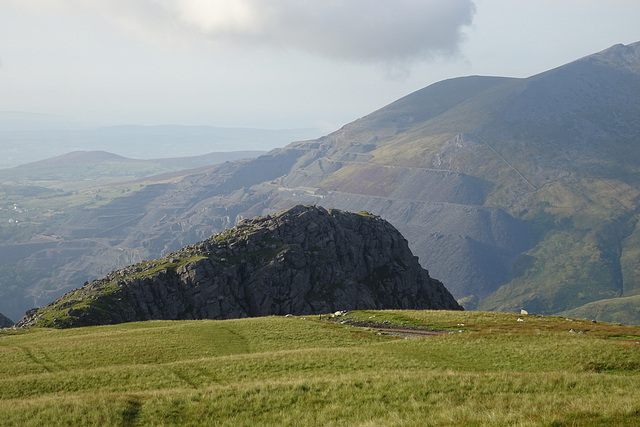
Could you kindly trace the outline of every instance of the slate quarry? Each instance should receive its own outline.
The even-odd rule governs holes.
[[[67,293],[43,308],[30,310],[17,327],[35,326],[69,327],[161,319],[222,319],[277,315],[309,315],[356,309],[462,309],[442,283],[430,277],[409,249],[407,241],[389,222],[367,212],[353,213],[313,206],[299,205],[273,215],[261,216],[242,221],[236,226],[194,245],[187,246],[160,259],[141,263],[121,269]]]

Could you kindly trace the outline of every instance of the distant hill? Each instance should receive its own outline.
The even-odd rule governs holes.
[[[267,153],[264,151],[240,151],[220,152],[210,153],[202,155],[185,157],[175,157],[152,159],[131,159],[111,153],[103,151],[76,151],[51,158],[16,166],[16,169],[47,169],[77,167],[94,167],[98,164],[106,162],[115,163],[135,163],[137,168],[140,163],[153,164],[157,164],[163,167],[181,169],[187,169],[242,159],[257,157]]]
[[[188,246],[161,259],[142,263],[109,274],[104,278],[87,284],[81,288],[67,293],[40,310],[33,310],[18,323],[18,327],[37,326],[71,327],[120,323],[145,320],[222,319],[292,314],[296,315],[332,313],[339,310],[368,309],[435,309],[458,310],[462,309],[444,286],[419,265],[401,234],[386,221],[365,212],[351,213],[310,206],[297,206],[270,216],[253,218],[195,245]]]
[[[0,168],[12,167],[45,159],[77,151],[103,151],[115,153],[128,158],[145,159],[198,156],[206,153],[236,151],[267,151],[277,147],[283,147],[291,142],[317,137],[321,133],[315,129],[285,129],[279,130],[243,128],[228,128],[209,126],[190,126],[168,125],[149,126],[129,125],[101,127],[92,126],[56,116],[48,115],[8,112],[0,112],[0,149],[4,153],[0,163]]]
[[[46,276],[32,284],[33,303],[41,304],[91,278],[99,277],[115,267],[157,257],[232,226],[244,218],[273,213],[299,203],[356,211],[366,210],[387,219],[407,238],[414,253],[466,308],[551,314],[591,307],[590,303],[629,297],[618,316],[631,323],[640,323],[634,297],[640,294],[640,230],[637,226],[640,200],[640,43],[613,47],[527,79],[473,76],[443,81],[417,91],[326,136],[310,141],[295,142],[252,160],[227,163],[185,175],[179,180],[150,185],[91,209],[84,209],[46,233],[57,236],[56,264],[41,264],[53,250],[33,250],[18,263],[18,268],[42,269]],[[611,303],[586,312],[596,318],[604,317]]]
[[[76,151],[51,158],[29,163],[12,168],[0,169],[0,194],[11,195],[14,203],[23,201],[21,196],[50,196],[57,191],[66,191],[117,183],[155,176],[162,180],[161,174],[169,174],[225,162],[257,157],[266,153],[262,151],[242,151],[211,153],[199,156],[152,159],[145,160],[128,158],[102,151]]]
[[[115,154],[102,151],[75,151],[73,152],[50,158],[17,166],[18,169],[60,168],[65,168],[71,166],[75,166],[100,163],[108,161],[117,162],[125,162],[131,160]]]
[[[620,297],[598,300],[573,309],[562,312],[560,314],[573,317],[591,319],[599,319],[603,321],[621,324],[639,324],[638,319],[640,316],[640,295],[631,295],[633,296]]]

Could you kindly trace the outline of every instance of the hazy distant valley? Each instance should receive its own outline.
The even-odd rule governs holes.
[[[214,152],[243,151],[260,151],[265,152],[277,147],[281,147],[292,141],[314,138],[322,134],[318,129],[285,129],[281,130],[203,126],[185,126],[171,125],[143,126],[135,125],[101,126],[78,122],[60,116],[14,112],[0,112],[0,145],[3,155],[0,159],[0,168],[13,167],[77,151],[104,151],[135,159],[152,159],[199,156]]]
[[[98,126],[72,120],[61,116],[15,112],[0,112],[0,148],[3,153],[0,163],[0,299],[4,301],[0,313],[6,313],[13,319],[22,317],[25,307],[24,295],[33,284],[50,274],[48,261],[33,272],[28,268],[16,267],[14,263],[34,248],[48,248],[52,241],[60,243],[59,237],[43,231],[65,221],[72,213],[104,204],[113,199],[141,188],[152,182],[164,182],[177,178],[171,175],[181,171],[263,155],[272,148],[283,146],[292,141],[318,136],[319,131],[315,129],[289,129],[279,130],[166,125],[156,126]],[[53,266],[64,262],[53,255]],[[139,180],[154,176],[149,181]]]
[[[326,136],[292,143],[250,160],[211,157],[177,161],[133,161],[95,153],[77,154],[26,167],[0,170],[3,183],[1,221],[0,311],[16,321],[26,309],[46,304],[64,292],[125,265],[161,256],[235,225],[241,219],[275,212],[301,202],[354,211],[367,210],[388,220],[404,234],[424,268],[469,309],[565,314],[626,323],[640,323],[640,236],[637,228],[640,198],[640,44],[621,45],[526,79],[475,76],[440,82],[401,99]],[[258,153],[239,153],[238,159]]]

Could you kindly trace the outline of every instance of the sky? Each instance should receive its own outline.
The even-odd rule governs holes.
[[[640,41],[640,0],[215,0],[0,0],[0,112],[13,111],[59,115],[94,124],[174,124],[277,129],[314,128],[329,132],[428,85],[449,78],[470,75],[528,77],[617,44]]]

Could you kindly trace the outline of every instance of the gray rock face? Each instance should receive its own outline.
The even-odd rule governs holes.
[[[14,322],[10,319],[5,316],[1,313],[0,314],[0,327],[4,328],[5,327],[10,327],[12,326]]]
[[[299,205],[274,215],[258,217],[243,221],[233,228],[197,244],[185,247],[159,260],[138,264],[109,274],[105,277],[66,294],[44,308],[30,312],[19,322],[19,326],[33,325],[67,327],[159,319],[219,319],[292,314],[296,315],[325,313],[348,309],[462,309],[442,283],[430,277],[410,251],[406,240],[389,222],[365,212],[355,213]]]

